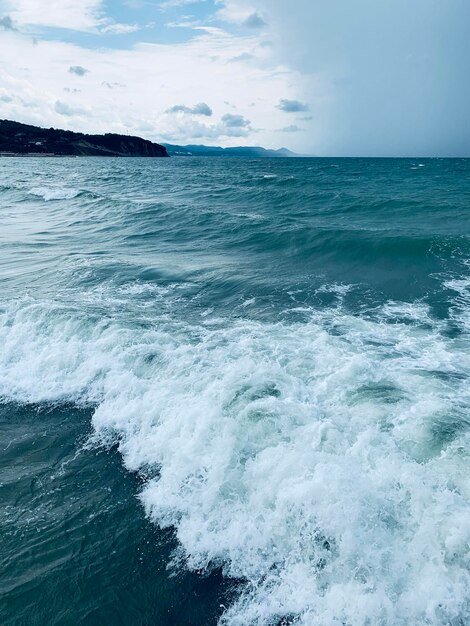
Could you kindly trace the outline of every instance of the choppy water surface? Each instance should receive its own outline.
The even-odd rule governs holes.
[[[265,160],[197,159],[4,159],[0,161],[0,504],[1,624],[178,624],[352,626],[464,625],[470,623],[470,160]]]

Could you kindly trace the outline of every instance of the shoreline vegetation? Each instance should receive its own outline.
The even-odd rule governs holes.
[[[125,157],[133,156],[148,157],[169,157],[165,146],[137,137],[116,134],[92,135],[52,128],[46,129],[7,120],[0,120],[0,156],[102,156]]]

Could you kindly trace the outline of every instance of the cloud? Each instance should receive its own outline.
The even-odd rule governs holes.
[[[244,119],[235,121],[223,116],[222,120],[218,123],[214,124],[205,124],[188,117],[180,118],[175,125],[171,126],[164,130],[160,130],[160,136],[165,140],[186,143],[196,140],[206,139],[220,141],[222,137],[232,138],[249,137],[253,130],[249,121]]]
[[[290,133],[294,133],[303,131],[305,129],[303,129],[296,125],[289,125],[278,130],[278,132]]]
[[[216,19],[242,26],[249,29],[258,30],[268,26],[263,16],[264,11],[259,11],[253,4],[259,4],[258,0],[254,2],[247,0],[217,0],[216,4],[221,6],[215,15]]]
[[[267,26],[265,21],[258,12],[254,12],[249,15],[244,19],[242,23],[244,27],[255,29],[259,29]]]
[[[167,115],[167,127],[160,133],[164,140],[177,142],[181,142],[181,137],[185,138],[184,142],[187,143],[196,140],[201,140],[205,139],[213,141],[215,140],[220,141],[223,137],[232,138],[247,137],[255,131],[252,127],[251,122],[242,115],[238,114],[224,114],[221,118],[219,122],[210,124],[201,122],[193,117],[185,115],[181,116],[177,116]],[[166,111],[172,113],[172,109],[176,108],[178,111],[182,108],[179,106]],[[181,107],[184,109],[188,109],[188,107]]]
[[[109,89],[122,88],[126,87],[125,86],[124,84],[117,82],[110,83],[109,81],[102,81],[102,83],[101,84]]]
[[[205,0],[168,0],[160,4],[159,9],[163,11],[168,9],[197,4],[207,1]]]
[[[3,0],[3,4],[13,19],[19,24],[54,27],[83,31],[89,31],[95,29],[102,19],[102,0],[49,0],[42,2],[35,0]]]
[[[113,23],[100,28],[100,32],[106,34],[116,34],[114,35],[129,34],[137,31],[141,28],[136,24]]]
[[[0,89],[0,101],[4,103],[9,103],[13,101],[13,99],[4,89]]]
[[[5,30],[16,31],[17,29],[14,25],[12,18],[8,15],[5,16],[1,18],[0,19],[0,28],[4,29]]]
[[[222,122],[226,128],[248,128],[250,125],[252,123],[241,115],[235,114],[225,114],[222,118]]]
[[[308,105],[297,100],[281,99],[277,107],[279,109],[284,112],[291,113],[304,112],[309,110]]]
[[[197,104],[192,107],[190,107],[183,105],[175,105],[166,110],[166,113],[172,114],[176,113],[180,113],[194,115],[200,115],[209,117],[213,114],[212,110],[206,103],[202,102]]]
[[[70,66],[68,72],[72,74],[74,74],[81,77],[82,76],[83,76],[90,71],[89,70],[81,66],[77,65],[75,66]]]
[[[230,59],[230,62],[239,62],[250,61],[254,59],[254,55],[247,52],[245,52],[241,54],[234,57]]]
[[[218,35],[223,36],[227,34],[223,29],[213,26],[203,24],[197,21],[193,21],[185,19],[166,23],[164,27],[171,28],[182,28],[191,30],[196,31],[200,31],[209,35],[217,36]]]
[[[49,0],[43,3],[36,0],[3,0],[3,4],[8,8],[17,22],[30,26],[42,26],[60,28],[81,31],[87,31],[105,34],[127,34],[138,31],[140,27],[136,24],[118,23],[104,14],[104,0]],[[7,20],[3,26],[11,30],[12,18],[8,16],[0,21],[0,27],[3,20]]]
[[[60,100],[57,100],[54,106],[55,111],[59,114],[67,117],[72,116],[84,114],[86,111],[79,107],[73,107],[66,103]]]

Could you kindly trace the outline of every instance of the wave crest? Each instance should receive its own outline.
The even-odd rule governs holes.
[[[81,190],[72,188],[56,188],[40,187],[37,187],[30,189],[29,194],[39,197],[46,201],[62,200],[73,199],[79,196],[83,193]]]

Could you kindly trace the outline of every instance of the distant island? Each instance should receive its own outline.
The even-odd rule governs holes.
[[[87,134],[52,128],[47,129],[8,120],[0,120],[0,156],[98,156],[121,157],[160,157],[179,156],[184,157],[199,156],[268,158],[293,157],[297,155],[285,148],[277,150],[271,150],[260,147],[237,147],[225,148],[216,146],[159,144],[139,137],[110,133],[102,135]]]

